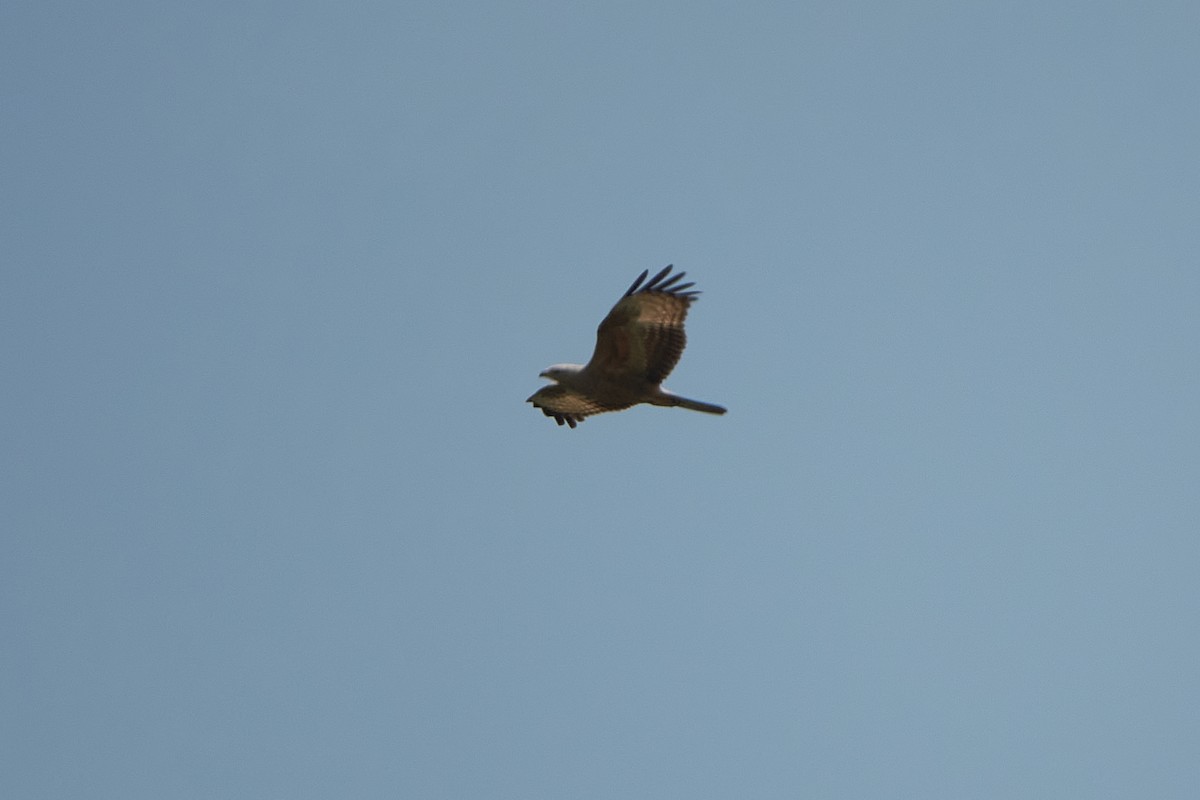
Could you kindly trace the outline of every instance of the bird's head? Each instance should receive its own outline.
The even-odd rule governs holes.
[[[568,364],[556,364],[547,368],[540,373],[540,377],[556,381],[561,381],[579,373],[582,368],[580,365]]]

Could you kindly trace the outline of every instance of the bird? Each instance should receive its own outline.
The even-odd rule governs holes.
[[[552,380],[526,400],[559,424],[574,428],[589,415],[625,409],[640,403],[668,407],[679,407],[717,415],[726,414],[727,408],[678,396],[661,388],[661,384],[679,361],[686,344],[684,320],[699,292],[691,289],[695,282],[677,283],[687,274],[682,271],[670,275],[673,265],[669,265],[648,280],[649,270],[644,270],[599,324],[594,354],[586,365],[556,364],[541,372],[540,377]]]

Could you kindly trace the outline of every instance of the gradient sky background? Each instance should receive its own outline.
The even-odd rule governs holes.
[[[494,3],[425,2],[59,3],[42,0],[0,6],[0,469],[0,795],[15,798],[828,798],[1195,797],[1200,774],[1200,3],[1180,2]],[[644,407],[561,429],[524,403],[547,364],[588,358],[597,322],[642,269],[684,268],[704,293],[689,319],[690,346],[668,387],[731,408],[725,418]]]

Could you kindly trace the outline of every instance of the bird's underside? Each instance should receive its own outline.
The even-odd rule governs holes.
[[[676,406],[714,414],[724,414],[726,408],[677,396],[662,389],[661,384],[678,362],[686,344],[684,321],[690,306],[700,292],[690,289],[693,283],[679,283],[685,273],[669,274],[672,268],[668,266],[647,281],[648,269],[639,276],[600,324],[592,359],[585,365],[555,365],[540,374],[555,382],[539,390],[527,400],[560,425],[566,424],[573,428],[587,416],[626,408],[641,403],[663,406]]]

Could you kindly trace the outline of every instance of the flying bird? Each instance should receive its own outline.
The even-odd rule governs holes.
[[[539,376],[556,382],[540,389],[526,400],[561,425],[566,424],[573,428],[589,415],[625,409],[640,403],[669,407],[680,407],[713,414],[725,414],[727,409],[717,405],[684,398],[662,389],[660,385],[678,362],[686,345],[684,320],[699,291],[687,291],[694,283],[677,283],[686,273],[681,272],[668,276],[673,266],[669,265],[648,281],[649,270],[643,271],[599,325],[596,345],[591,359],[586,365],[560,364],[547,368]]]

